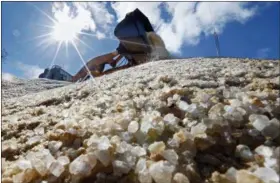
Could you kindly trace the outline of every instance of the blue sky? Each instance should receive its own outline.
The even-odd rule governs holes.
[[[138,8],[149,18],[157,33],[162,36],[167,48],[172,54],[182,58],[187,57],[204,57],[216,55],[214,40],[212,33],[214,29],[219,33],[221,56],[236,57],[265,58],[279,59],[279,2],[203,2],[199,3],[193,2],[118,2],[114,3],[104,2],[66,3],[40,2],[1,2],[2,18],[2,48],[6,49],[9,54],[8,58],[2,66],[2,73],[6,76],[14,75],[21,78],[35,78],[46,68],[50,66],[52,62],[61,66],[71,74],[75,74],[82,65],[82,60],[73,45],[69,42],[67,51],[64,40],[69,39],[68,35],[76,34],[76,32],[83,32],[89,35],[77,34],[80,41],[76,40],[75,44],[84,61],[104,53],[112,51],[117,47],[118,41],[113,34],[114,27],[128,12]],[[62,42],[57,53],[57,49],[60,41]],[[55,20],[56,24],[51,19]]]

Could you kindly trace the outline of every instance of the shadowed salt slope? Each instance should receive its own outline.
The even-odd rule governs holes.
[[[172,60],[153,62],[131,68],[98,78],[94,81],[68,85],[63,87],[2,101],[2,182],[40,182],[44,180],[50,182],[116,182],[197,183],[208,181],[218,183],[273,182],[279,182],[280,108],[279,87],[279,62],[224,58],[220,59],[195,58],[191,59]]]
[[[5,100],[10,98],[19,97],[32,93],[36,93],[38,92],[47,90],[64,86],[70,84],[70,82],[61,81],[45,79],[29,79],[11,78],[13,79],[6,80],[2,80],[2,99]]]

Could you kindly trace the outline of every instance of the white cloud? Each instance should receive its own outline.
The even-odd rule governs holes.
[[[259,49],[257,52],[257,58],[267,58],[268,56],[269,51],[270,53],[270,48],[262,48],[263,49]]]
[[[163,20],[161,17],[161,13],[160,4],[161,6],[162,2],[114,2],[116,3],[111,3],[112,8],[113,8],[117,15],[117,21],[119,22],[124,18],[126,14],[136,9],[137,8],[147,16],[150,21],[155,27],[156,30],[158,26],[160,26],[163,21]]]
[[[1,75],[2,79],[3,80],[8,81],[12,82],[12,81],[16,80],[17,77],[15,75],[8,73],[2,73],[2,77]]]
[[[103,39],[107,36],[105,34],[98,31],[97,31],[96,35],[98,39]]]
[[[247,8],[246,3],[242,2],[201,2],[196,4],[195,2],[172,2],[167,4],[167,9],[172,19],[170,23],[166,23],[160,28],[159,33],[163,38],[166,44],[168,50],[172,52],[179,53],[183,44],[195,45],[199,43],[201,34],[209,35],[213,33],[214,29],[221,34],[225,26],[229,23],[234,21],[244,23],[255,14],[255,8]]]
[[[53,9],[54,17],[59,20],[62,20],[69,15],[74,21],[78,30],[83,31],[87,30],[92,32],[98,39],[103,39],[110,36],[114,29],[113,24],[122,20],[126,14],[138,8],[148,17],[157,32],[163,39],[168,50],[174,53],[180,53],[181,49],[184,44],[191,45],[195,45],[199,43],[202,34],[207,36],[212,35],[214,28],[218,34],[221,34],[228,23],[234,22],[245,23],[256,14],[256,6],[252,7],[248,7],[246,2],[113,2],[110,4],[116,15],[110,13],[110,12],[107,8],[107,2],[75,2],[73,3],[53,3]],[[162,16],[166,12],[168,12],[169,20],[168,20]]]
[[[16,67],[23,72],[23,76],[28,79],[37,78],[38,78],[41,73],[44,72],[44,69],[39,67],[38,65],[32,65],[26,64],[19,62],[17,62]]]
[[[165,42],[167,49],[172,52],[179,53],[183,44],[195,45],[199,43],[201,34],[209,35],[213,33],[214,27],[218,33],[222,33],[225,26],[229,23],[234,21],[236,22],[245,23],[247,20],[255,15],[256,8],[248,8],[246,2],[198,2],[164,2],[164,6],[169,15],[172,19],[168,22],[161,17],[163,10],[160,2],[117,2],[112,4],[112,7],[116,12],[119,21],[125,17],[126,13],[138,8],[150,19],[151,23],[155,25],[155,30],[159,27],[158,32]]]
[[[55,2],[52,7],[53,13],[54,18],[61,24],[66,23],[70,23],[74,25],[69,27],[76,29],[72,32],[77,32],[88,31],[92,32],[98,39],[102,39],[106,37],[100,30],[101,28],[106,34],[112,28],[111,25],[114,21],[114,16],[107,11],[106,6],[106,2],[75,2],[71,3]]]
[[[98,25],[102,27],[105,31],[109,29],[111,25],[114,21],[114,16],[107,11],[106,6],[107,2],[87,2],[88,9],[89,9],[93,16],[93,18]]]
[[[96,27],[96,25],[94,21],[93,21],[91,17],[91,13],[82,6],[81,4],[77,3],[74,4],[76,9],[76,11],[69,5],[65,3],[61,2],[58,2],[54,3],[52,8],[54,17],[58,22],[59,23],[72,22],[70,23],[76,26],[72,26],[70,27],[75,28],[75,32],[79,32],[82,30],[95,31]]]

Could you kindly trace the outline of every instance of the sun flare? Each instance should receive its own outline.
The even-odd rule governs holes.
[[[80,43],[84,45],[93,50],[89,45],[80,38],[80,35],[84,35],[93,37],[97,37],[95,34],[82,32],[85,30],[91,30],[95,28],[95,24],[88,20],[83,17],[85,12],[78,12],[82,14],[80,15],[78,14],[74,17],[69,8],[66,4],[62,4],[62,6],[56,9],[56,13],[52,16],[48,14],[37,6],[31,2],[31,5],[51,21],[53,25],[39,24],[43,27],[45,27],[51,30],[46,33],[35,37],[34,39],[42,39],[38,46],[42,46],[43,44],[46,48],[54,43],[57,44],[57,47],[52,60],[49,67],[50,68],[55,64],[56,60],[61,48],[65,46],[66,54],[68,58],[68,47],[72,45],[75,49],[92,80],[94,79],[78,47]]]
[[[69,21],[65,22],[58,22],[54,25],[52,34],[52,38],[57,41],[61,41],[68,42],[75,41],[73,40],[77,37],[78,33],[77,28],[76,30],[75,25],[73,21]]]

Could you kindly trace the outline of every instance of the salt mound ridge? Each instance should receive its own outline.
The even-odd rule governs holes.
[[[3,80],[2,81],[2,100],[5,100],[10,98],[19,97],[29,94],[43,91],[60,87],[70,84],[69,82],[53,80],[45,79],[23,79],[14,77],[12,78],[7,78]]]
[[[98,182],[177,183],[199,183],[203,182],[226,183],[264,183],[279,182],[279,159],[280,141],[279,128],[280,124],[279,71],[278,61],[263,61],[244,59],[218,59],[196,58],[192,59],[159,61],[149,63],[101,77],[95,80],[31,94],[16,98],[5,99],[2,104],[2,182]]]

